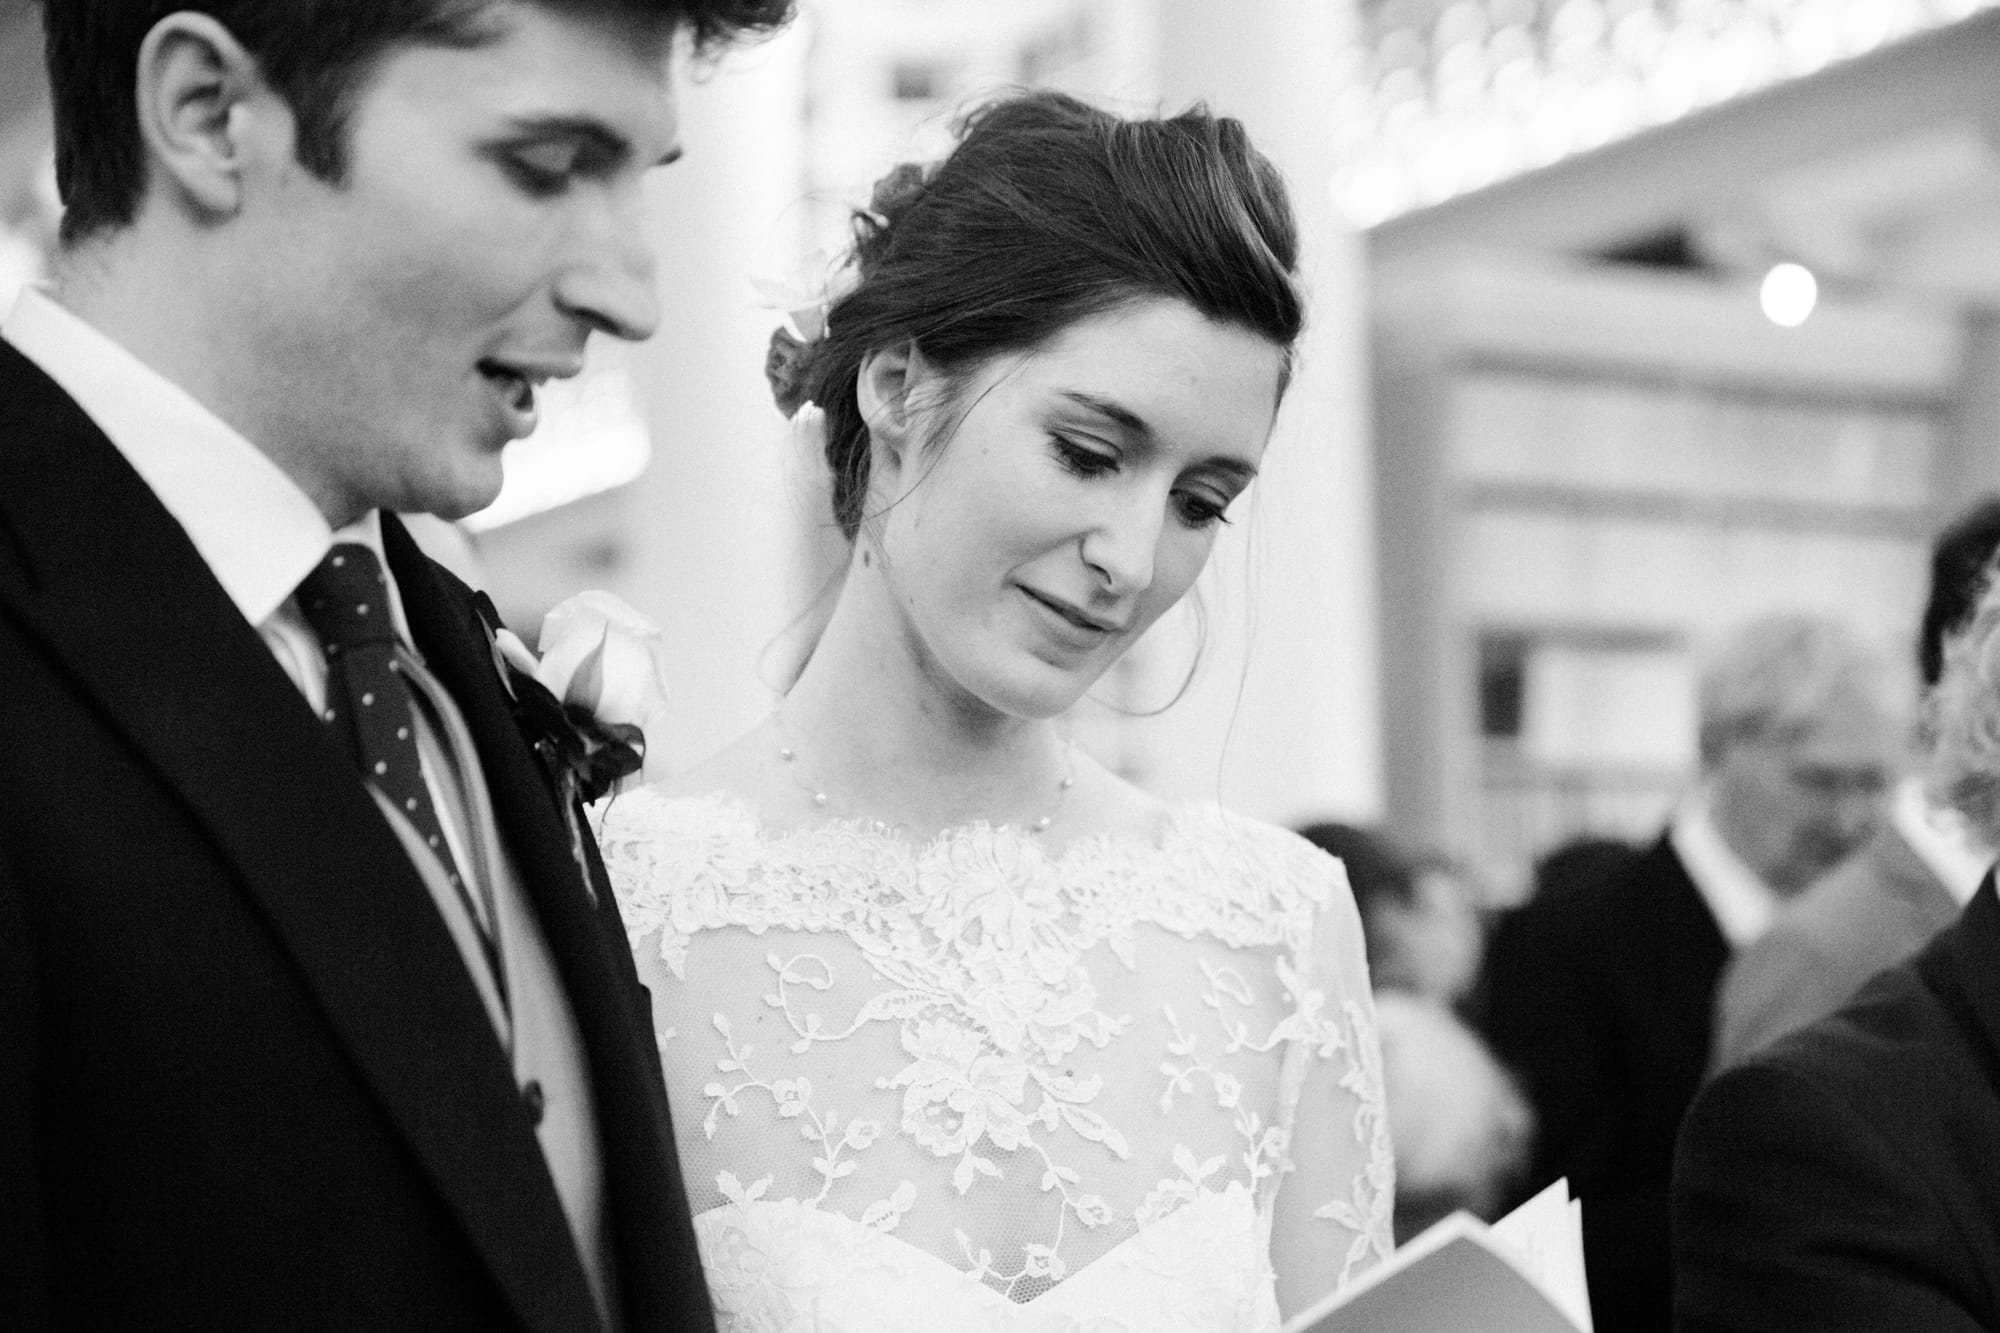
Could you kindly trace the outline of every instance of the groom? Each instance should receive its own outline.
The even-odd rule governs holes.
[[[711,1324],[645,1005],[600,864],[521,732],[471,593],[418,553],[391,512],[470,513],[496,494],[502,445],[533,428],[537,386],[578,370],[588,333],[644,338],[657,322],[640,178],[678,153],[671,61],[677,34],[708,46],[784,20],[788,0],[51,0],[44,8],[65,216],[53,291],[28,293],[0,326],[0,1303],[7,1328],[667,1330]]]

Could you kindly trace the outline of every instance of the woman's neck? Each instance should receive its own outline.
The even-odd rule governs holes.
[[[779,745],[793,754],[789,761],[800,787],[827,795],[827,807],[837,813],[870,817],[925,833],[979,820],[1030,826],[1059,813],[1073,769],[1068,745],[1053,722],[1009,716],[973,698],[921,661],[917,648],[864,609],[854,587],[844,591],[812,656],[778,711]]]

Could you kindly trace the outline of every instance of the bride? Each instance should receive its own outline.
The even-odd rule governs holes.
[[[837,520],[853,547],[843,587],[809,661],[770,719],[682,779],[619,798],[600,836],[654,1010],[707,1279],[724,1330],[1266,1330],[1387,1253],[1392,1185],[1377,1050],[1357,917],[1339,864],[1294,836],[1203,804],[1167,805],[1069,747],[1055,722],[1190,587],[1233,503],[1256,476],[1302,322],[1295,227],[1279,176],[1232,121],[1199,112],[1127,122],[1058,94],[1020,94],[970,117],[951,156],[928,173],[899,168],[856,224],[855,282],[808,343],[781,337],[772,368],[782,404],[822,409]]]

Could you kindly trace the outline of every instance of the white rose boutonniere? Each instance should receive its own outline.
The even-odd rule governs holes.
[[[488,634],[495,667],[521,736],[547,771],[584,890],[597,902],[595,863],[578,809],[613,793],[624,780],[642,772],[648,780],[665,774],[655,747],[648,744],[647,729],[658,730],[666,707],[664,648],[658,629],[622,601],[603,592],[587,592],[562,603],[544,620],[542,656],[539,660],[503,622],[486,594],[475,594],[474,607]]]
[[[642,781],[655,782],[670,775],[662,747],[651,742],[663,731],[668,705],[665,636],[657,626],[618,597],[594,589],[570,597],[547,614],[540,633],[541,657],[532,674],[567,707],[583,709],[606,725],[637,727],[644,737]]]
[[[549,770],[564,801],[595,802],[635,773],[648,782],[668,775],[661,748],[648,743],[648,735],[659,733],[667,707],[663,639],[655,625],[612,594],[592,591],[568,599],[545,617],[540,658],[503,624],[483,593],[476,600],[490,635],[496,664],[522,734]]]

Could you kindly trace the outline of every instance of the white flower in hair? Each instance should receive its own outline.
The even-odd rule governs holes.
[[[851,255],[832,265],[823,251],[816,250],[791,277],[755,276],[751,280],[763,306],[783,312],[787,323],[772,331],[765,369],[775,403],[786,417],[795,417],[807,403],[807,374],[815,347],[826,333],[831,306],[859,283],[858,268]]]
[[[822,249],[814,249],[790,273],[753,275],[750,283],[758,295],[760,307],[783,312],[793,335],[806,344],[815,342],[825,335],[830,307],[857,285],[859,276],[849,255],[836,262]]]

